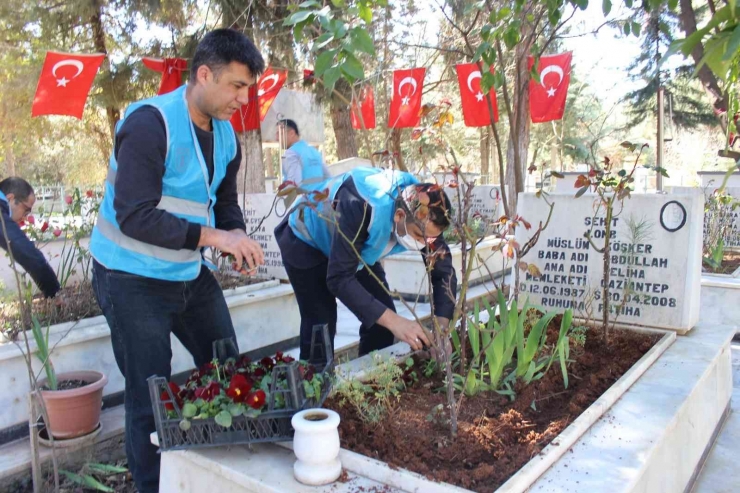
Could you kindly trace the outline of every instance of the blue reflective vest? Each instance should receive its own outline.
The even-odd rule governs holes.
[[[300,157],[302,166],[302,172],[301,185],[309,185],[317,183],[329,177],[324,176],[323,165],[323,160],[321,155],[316,149],[309,145],[304,140],[299,140],[288,149],[294,152]],[[285,181],[288,179],[284,173],[283,180]]]
[[[117,123],[116,135],[125,121],[136,109],[146,105],[153,106],[159,110],[164,120],[167,138],[167,148],[161,200],[156,207],[192,222],[212,227],[215,223],[213,208],[216,202],[216,193],[226,173],[228,164],[235,158],[237,149],[234,131],[229,121],[212,120],[214,139],[214,166],[212,182],[208,183],[209,173],[188,110],[185,94],[186,85],[168,94],[134,103],[128,107],[122,120]],[[114,207],[115,189],[115,177],[118,166],[114,151],[110,158],[104,197],[92,235],[90,249],[93,257],[107,268],[163,280],[176,281],[194,280],[199,274],[202,260],[201,251],[167,249],[136,240],[123,234],[117,221]]]
[[[363,261],[368,265],[373,265],[380,259],[393,234],[395,206],[395,202],[401,190],[407,186],[418,183],[417,179],[410,174],[405,172],[375,168],[358,167],[348,172],[329,179],[316,186],[318,190],[330,190],[328,199],[318,202],[308,195],[301,196],[294,205],[289,218],[289,224],[294,234],[300,239],[323,253],[328,257],[330,253],[333,233],[335,228],[334,201],[340,186],[351,177],[359,194],[372,208],[367,240],[360,253]],[[397,243],[385,256],[407,250]],[[359,269],[364,265],[358,259]],[[310,203],[311,207],[305,206]]]

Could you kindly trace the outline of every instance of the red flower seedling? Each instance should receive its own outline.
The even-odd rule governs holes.
[[[272,370],[275,365],[275,363],[272,358],[271,358],[267,356],[261,359],[259,364],[267,371]]]
[[[215,381],[211,381],[206,387],[202,387],[195,390],[195,396],[198,398],[202,398],[204,401],[209,402],[213,400],[217,396],[220,394],[221,388],[220,384]]]
[[[64,199],[66,204],[69,205],[71,205],[73,201],[73,199],[71,195],[66,195]]]
[[[94,192],[91,190],[87,190],[86,193],[86,197],[88,198],[92,198],[94,196]]]
[[[240,403],[244,402],[250,394],[250,392],[253,386],[252,382],[248,380],[243,374],[236,374],[231,380],[228,388],[225,394],[229,397],[236,403]]]
[[[256,391],[249,394],[246,400],[246,404],[253,409],[257,410],[261,409],[264,405],[266,401],[266,393],[260,389]]]
[[[59,229],[55,229],[53,232],[53,234],[55,237],[59,237],[62,233],[63,232]]]
[[[181,391],[180,387],[176,383],[172,382],[168,382],[168,386],[171,392],[175,398],[175,401],[180,409],[182,406],[182,400],[179,395]],[[170,402],[165,402],[164,406],[167,411],[174,411],[175,409],[173,403],[170,400],[169,396],[166,390],[161,393],[160,398],[161,401],[170,401]]]
[[[35,219],[33,215],[28,215],[26,219],[26,220],[29,224],[34,225],[35,223]]]
[[[44,233],[48,230],[49,226],[49,224],[48,222],[44,222],[41,227],[41,232]]]

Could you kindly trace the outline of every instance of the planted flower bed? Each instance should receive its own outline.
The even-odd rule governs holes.
[[[566,329],[569,340],[564,371],[557,356],[551,367],[548,363],[562,338],[562,317],[558,315],[550,319],[545,332],[545,339],[533,359],[537,368],[544,363],[549,369],[537,378],[543,367],[531,376],[516,377],[518,363],[516,355],[504,370],[502,380],[511,384],[476,392],[466,392],[458,417],[458,435],[452,439],[446,411],[445,381],[432,362],[409,358],[393,371],[382,361],[364,373],[363,381],[351,380],[339,385],[336,392],[325,405],[341,414],[340,433],[342,447],[386,463],[392,468],[399,468],[418,473],[432,480],[451,484],[475,491],[494,491],[535,456],[620,378],[660,339],[660,335],[626,331],[612,331],[608,345],[604,343],[600,332],[594,329]],[[534,326],[525,323],[524,352]],[[490,375],[482,368],[482,384],[490,382]],[[462,389],[467,379],[455,376]],[[385,404],[376,396],[388,396]],[[490,362],[481,359],[481,368]]]

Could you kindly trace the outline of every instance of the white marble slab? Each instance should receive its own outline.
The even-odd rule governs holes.
[[[670,329],[685,332],[695,325],[699,317],[699,295],[701,284],[701,257],[703,198],[699,193],[675,195],[635,194],[615,211],[619,214],[612,220],[610,282],[612,300],[610,304],[611,319],[617,318],[619,323]],[[547,309],[573,309],[576,317],[599,319],[604,305],[602,301],[603,256],[591,246],[583,234],[590,231],[596,245],[602,248],[605,234],[605,213],[595,195],[587,194],[579,198],[569,194],[552,194],[548,197],[555,205],[550,225],[541,235],[535,247],[522,260],[537,266],[542,275],[537,278],[526,272],[521,275],[520,292],[532,303]],[[532,194],[520,194],[518,214],[533,225],[532,229],[517,228],[516,239],[523,246],[535,233],[537,224],[546,221],[550,209],[545,201]],[[643,223],[644,235],[636,239],[631,232],[630,223]],[[625,306],[621,306],[624,299],[628,300]]]
[[[265,193],[263,194],[246,194],[244,202],[244,214],[247,230],[255,241],[259,242],[264,252],[265,258],[265,265],[258,268],[257,275],[269,278],[274,278],[284,280],[288,279],[282,261],[282,257],[274,235],[274,230],[283,219],[287,211],[284,200],[276,197],[275,193]]]

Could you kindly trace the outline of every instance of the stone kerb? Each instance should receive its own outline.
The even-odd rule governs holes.
[[[271,193],[263,194],[246,194],[244,210],[247,232],[255,240],[260,243],[265,255],[265,265],[258,268],[257,276],[284,280],[288,279],[282,261],[282,257],[274,235],[274,230],[286,215],[286,204],[281,198],[276,200],[276,195]]]
[[[612,321],[616,317],[618,324],[663,328],[685,333],[696,324],[699,314],[699,298],[701,286],[701,259],[703,199],[700,194],[672,195],[638,194],[625,201],[624,208],[617,207],[618,216],[613,219],[610,278]],[[556,204],[550,226],[542,233],[536,246],[523,260],[536,265],[542,275],[536,278],[529,273],[522,273],[519,287],[523,297],[547,310],[573,308],[576,317],[600,320],[603,308],[602,295],[603,258],[583,237],[593,224],[592,235],[597,245],[602,246],[605,232],[605,216],[603,207],[595,217],[597,197],[592,194],[577,198],[570,194],[552,194],[549,199]],[[531,193],[520,194],[518,213],[533,225],[545,220],[549,209],[546,203]],[[521,245],[530,239],[535,230],[517,229],[517,240]],[[640,225],[640,234],[635,237],[634,225]]]

